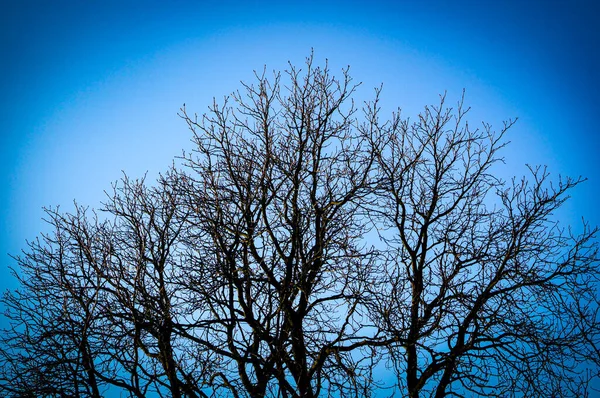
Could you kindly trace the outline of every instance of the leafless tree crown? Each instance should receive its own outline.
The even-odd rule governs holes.
[[[129,396],[210,397],[351,397],[375,396],[436,397],[497,396],[586,396],[598,374],[599,346],[597,230],[584,223],[579,234],[557,224],[553,215],[581,179],[551,180],[545,168],[531,168],[528,177],[505,182],[494,175],[502,166],[503,133],[514,123],[510,120],[496,132],[487,123],[475,129],[465,121],[469,110],[461,102],[449,109],[444,97],[411,122],[395,112],[389,119],[380,116],[379,89],[373,101],[358,106],[352,99],[357,87],[345,69],[338,80],[310,57],[302,69],[292,67],[267,79],[265,72],[200,117],[180,110],[193,134],[194,150],[152,185],[125,177],[114,186],[99,214],[77,205],[71,214],[48,208],[47,221],[54,231],[34,240],[15,261],[20,288],[6,293],[2,299],[11,327],[0,340],[0,391],[7,396],[101,396],[115,390]]]

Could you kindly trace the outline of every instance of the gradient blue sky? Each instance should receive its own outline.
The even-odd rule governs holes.
[[[499,127],[502,120],[519,116],[520,120],[507,137],[513,142],[506,152],[509,173],[521,175],[525,163],[546,164],[553,175],[585,176],[590,180],[573,192],[574,198],[560,215],[576,225],[583,215],[594,224],[600,224],[597,200],[600,195],[599,141],[600,47],[597,1],[428,1],[365,2],[345,1],[262,2],[254,1],[195,2],[187,1],[54,1],[0,0],[0,289],[16,287],[6,268],[13,263],[7,253],[17,253],[44,228],[42,206],[72,207],[72,200],[97,208],[107,188],[125,172],[136,178],[148,171],[150,179],[167,168],[182,149],[190,149],[190,133],[176,114],[184,102],[191,111],[202,113],[211,102],[239,87],[239,81],[251,79],[253,69],[283,69],[288,60],[299,65],[312,49],[319,64],[327,57],[334,72],[349,64],[355,80],[364,82],[357,98],[370,99],[372,88],[384,82],[384,110],[403,107],[405,115],[415,115],[426,104],[435,103],[445,90],[452,104],[466,88],[466,102],[472,106],[471,123],[486,121]]]

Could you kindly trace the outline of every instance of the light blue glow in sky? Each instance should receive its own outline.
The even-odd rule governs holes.
[[[373,88],[383,82],[385,110],[402,107],[405,115],[414,116],[425,105],[437,102],[439,94],[447,90],[449,103],[456,103],[464,87],[468,104],[472,106],[471,123],[487,121],[500,128],[502,120],[519,116],[520,120],[507,136],[512,143],[505,153],[513,174],[522,174],[524,163],[547,164],[553,175],[585,176],[590,180],[573,192],[574,197],[563,213],[568,222],[577,224],[582,216],[600,225],[596,199],[600,196],[598,100],[600,85],[600,37],[595,18],[598,13],[594,1],[499,1],[407,2],[331,2],[319,1],[285,2],[231,1],[222,2],[80,1],[0,1],[0,263],[0,289],[15,287],[6,270],[13,262],[6,253],[16,254],[44,228],[42,206],[71,208],[73,199],[97,208],[110,184],[121,177],[121,169],[136,178],[148,171],[150,180],[170,165],[173,157],[190,148],[190,134],[176,114],[184,102],[191,112],[203,113],[214,97],[218,99],[240,87],[239,80],[251,81],[253,69],[285,69],[288,59],[299,66],[313,47],[318,64],[328,58],[334,72],[349,64],[355,80],[364,82],[358,99],[370,99]]]

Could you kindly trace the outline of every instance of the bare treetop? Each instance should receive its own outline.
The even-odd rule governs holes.
[[[124,177],[109,195],[102,211],[109,216],[102,222],[79,207],[74,215],[47,210],[54,234],[44,235],[16,259],[21,290],[6,293],[3,300],[13,325],[2,340],[0,390],[10,396],[99,396],[108,387],[139,397],[152,393],[175,397],[436,396],[586,396],[598,374],[598,230],[586,224],[579,235],[559,225],[553,215],[580,180],[564,179],[551,182],[546,168],[531,168],[528,176],[505,183],[493,171],[503,166],[504,133],[514,124],[511,120],[496,131],[487,123],[476,129],[467,123],[468,111],[461,98],[455,108],[447,108],[445,95],[412,122],[395,112],[389,119],[380,114],[379,89],[373,99],[358,108],[353,99],[356,87],[346,69],[338,80],[326,66],[316,66],[311,55],[302,69],[294,66],[269,78],[264,72],[200,117],[182,108],[181,115],[193,133],[194,150],[152,186]]]

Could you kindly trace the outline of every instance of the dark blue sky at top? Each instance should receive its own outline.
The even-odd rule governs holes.
[[[292,2],[90,1],[0,1],[0,288],[14,287],[6,268],[13,263],[6,253],[15,254],[44,229],[42,206],[72,207],[73,200],[97,208],[111,183],[121,177],[121,169],[136,178],[147,172],[150,180],[166,169],[183,148],[190,149],[190,134],[176,114],[184,102],[189,110],[203,113],[214,97],[220,98],[239,87],[239,80],[251,80],[253,69],[284,69],[288,60],[300,65],[313,47],[318,64],[327,58],[336,73],[349,63],[354,79],[364,82],[358,98],[368,100],[374,87],[384,84],[384,110],[400,107],[412,117],[426,104],[437,103],[438,95],[447,90],[449,103],[456,103],[464,87],[473,123],[488,121],[500,128],[502,120],[517,117],[521,119],[506,137],[513,142],[506,151],[508,175],[524,173],[523,163],[546,164],[555,179],[558,175],[585,176],[590,180],[573,192],[573,199],[561,215],[570,223],[577,224],[583,215],[594,224],[600,224],[596,200],[600,193],[599,150],[600,40],[597,1],[455,1],[337,2],[315,1]]]

